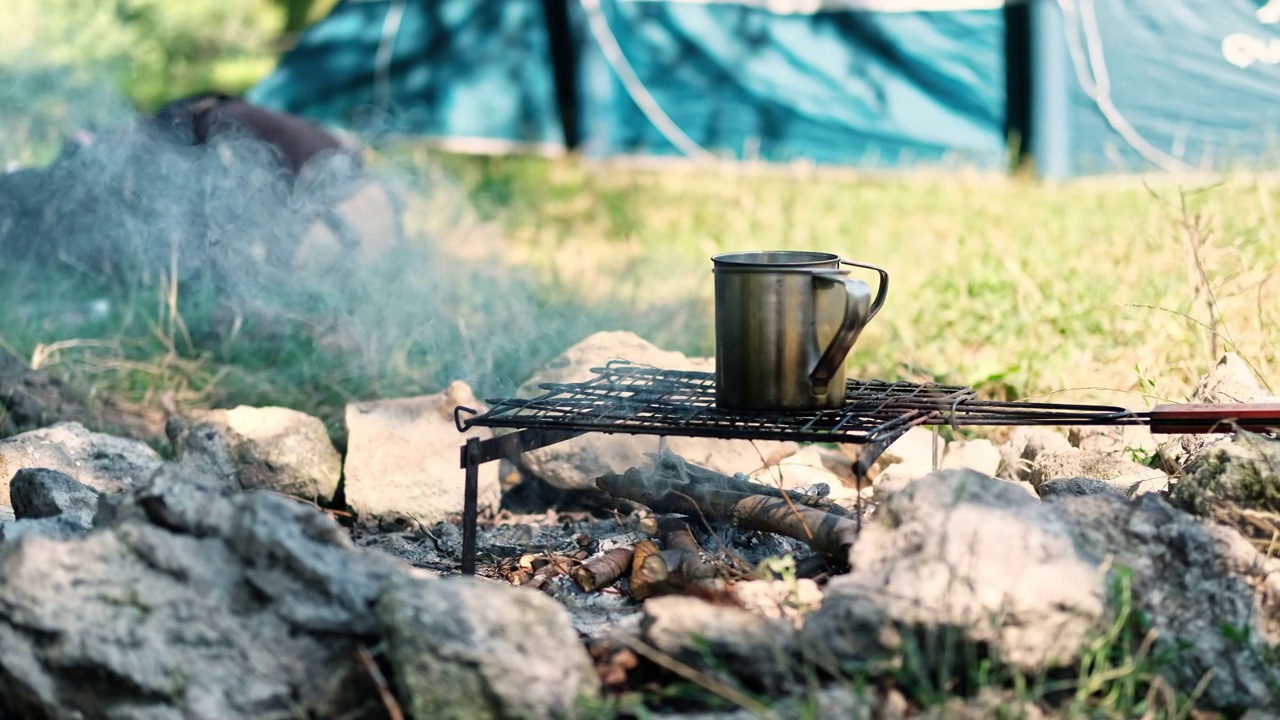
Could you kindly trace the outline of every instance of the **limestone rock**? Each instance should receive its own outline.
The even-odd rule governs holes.
[[[1272,402],[1278,399],[1271,396],[1255,374],[1237,354],[1229,352],[1222,356],[1214,368],[1200,378],[1188,401],[1192,403],[1217,404],[1244,402]],[[1227,439],[1226,434],[1187,434],[1170,436],[1158,446],[1159,465],[1170,474],[1178,474],[1198,456],[1210,448]]]
[[[445,391],[433,395],[353,403],[346,407],[347,447],[344,469],[344,490],[347,503],[358,510],[375,515],[404,514],[425,525],[434,524],[462,512],[464,497],[464,472],[460,466],[461,450],[468,438],[486,439],[493,436],[489,428],[477,427],[460,434],[454,423],[453,409],[460,405],[482,412],[483,408],[465,383],[455,380]],[[479,467],[479,499],[481,508],[496,507],[500,499],[497,462],[489,462]]]
[[[1192,393],[1191,401],[1197,403],[1215,404],[1252,402],[1269,397],[1269,393],[1263,384],[1240,356],[1233,352],[1226,352],[1210,371],[1200,378]]]
[[[851,507],[857,503],[859,491],[853,475],[850,460],[842,453],[833,453],[815,445],[808,445],[796,453],[768,467],[760,469],[748,475],[753,481],[773,487],[792,489],[810,487],[817,484],[826,484],[829,489],[828,497],[835,503]],[[873,488],[869,482],[862,488],[863,500],[870,499]]]
[[[776,441],[755,441],[739,439],[720,439],[693,437],[670,436],[662,439],[665,448],[695,464],[725,474],[747,473],[758,468],[775,466],[800,450],[799,443]]]
[[[170,419],[165,428],[179,459],[240,489],[267,489],[324,503],[331,499],[336,491],[341,472],[341,458],[331,442],[322,420],[288,408],[240,406],[229,410],[222,409],[195,411]]]
[[[677,437],[660,438],[656,436],[594,433],[525,453],[520,458],[527,470],[559,489],[595,489],[595,478],[608,472],[621,473],[646,461],[646,454],[658,452],[662,447],[696,464],[725,474],[748,473],[775,464],[800,449],[796,443],[786,442]],[[538,386],[543,383],[570,383],[587,381],[593,377],[591,369],[603,367],[613,359],[670,370],[714,372],[714,359],[690,358],[680,353],[664,350],[629,332],[598,332],[573,345],[526,381],[516,392],[517,397],[532,398],[546,392]]]
[[[399,583],[391,586],[378,602],[377,613],[387,633],[388,655],[400,696],[412,717],[445,720],[515,718],[532,719],[571,717],[580,700],[596,696],[600,686],[589,656],[580,644],[564,608],[541,593],[473,578],[454,577],[427,583]]]
[[[793,582],[781,580],[747,580],[735,582],[729,589],[733,596],[743,607],[763,617],[777,619],[785,619],[797,627],[801,626],[805,616],[820,607],[822,600],[822,591],[814,580],[800,577]]]
[[[1068,429],[1068,440],[1073,447],[1088,451],[1120,455],[1130,458],[1137,462],[1146,462],[1137,458],[1151,456],[1156,453],[1159,444],[1146,426],[1126,425],[1104,426],[1073,426]]]
[[[904,464],[933,467],[935,463],[934,448],[934,432],[930,429],[915,425],[886,448],[872,465],[870,477],[877,480],[884,469],[892,465]],[[843,444],[839,446],[851,459],[855,459],[863,446],[855,444]],[[938,455],[936,459],[940,460],[945,451],[946,441],[938,436]]]
[[[0,497],[10,496],[10,480],[22,468],[42,468],[67,474],[79,482],[103,493],[114,493],[130,488],[147,479],[163,462],[158,453],[145,443],[90,431],[78,423],[65,422],[23,433],[0,441]]]
[[[1209,674],[1201,705],[1207,709],[1274,706],[1280,671],[1271,660],[1280,649],[1280,560],[1268,557],[1234,530],[1181,513],[1159,494],[1148,493],[1129,501],[1110,491],[1085,496],[1057,495],[1038,503],[1010,484],[967,471],[942,470],[886,498],[850,554],[851,572],[830,580],[821,607],[807,618],[801,633],[804,652],[821,664],[848,662],[874,666],[913,646],[919,660],[934,672],[951,662],[946,672],[965,672],[953,662],[976,644],[1014,666],[1033,672],[1073,665],[1084,644],[1121,619],[1141,633],[1147,622],[1156,632],[1153,654],[1170,659],[1161,671],[1176,691],[1189,694]],[[962,648],[949,658],[927,654],[930,647]],[[1133,616],[1116,617],[1131,602]]]
[[[1198,708],[1222,710],[1245,707],[1276,707],[1280,702],[1280,666],[1272,660],[1280,651],[1280,559],[1266,557],[1233,529],[1180,512],[1158,494],[1146,494],[1131,502],[1107,493],[1085,497],[1057,497],[1045,503],[1060,509],[1072,524],[1078,548],[1095,562],[1112,566],[1108,579],[1114,609],[1120,593],[1129,592],[1135,606],[1156,633],[1152,654],[1170,659],[1162,673],[1176,691],[1188,694],[1211,672]]]
[[[1050,480],[1065,478],[1085,478],[1113,482],[1127,494],[1144,480],[1167,478],[1162,470],[1155,470],[1115,455],[1066,447],[1039,454],[1034,462],[1028,480],[1037,488]]]
[[[951,469],[968,468],[987,475],[994,475],[998,472],[1002,458],[1000,451],[990,440],[982,438],[963,440],[956,440],[947,444],[945,453],[940,464],[940,468]]]
[[[692,596],[668,595],[646,599],[641,624],[644,638],[648,643],[679,660],[725,680],[742,682],[765,691],[779,692],[797,681],[799,647],[796,641],[797,635],[791,623],[782,619],[763,617],[745,609],[717,605]],[[722,670],[706,666],[708,654],[716,665],[732,673],[732,678],[724,677]]]
[[[933,642],[944,642],[942,635],[954,634],[956,642],[990,644],[1005,662],[1030,670],[1070,664],[1105,611],[1104,572],[1095,560],[1080,556],[1070,527],[1059,511],[1034,499],[1013,484],[967,470],[939,470],[886,497],[850,553],[851,573],[831,579],[821,608],[809,617],[802,632],[806,652],[828,667],[843,661],[874,662],[886,660],[914,639],[934,632]]]
[[[1191,463],[1182,479],[1170,490],[1170,500],[1176,506],[1201,517],[1216,519],[1235,526],[1260,542],[1270,544],[1272,533],[1280,529],[1280,440],[1242,430],[1229,440],[1216,445]]]
[[[924,465],[909,463],[895,463],[884,468],[881,473],[877,476],[874,488],[874,493],[877,498],[881,498],[904,489],[911,483],[932,473],[935,469],[930,465]]]
[[[997,476],[1002,479],[1028,481],[1034,463],[1041,454],[1070,446],[1068,439],[1060,433],[1044,428],[1032,426],[1021,426],[1015,428],[1009,440],[999,447],[1002,456],[1002,460]]]
[[[82,484],[66,474],[43,468],[26,468],[16,473],[10,482],[10,496],[12,506],[18,519],[30,519],[51,518],[60,516],[86,529],[92,526],[93,518],[96,512],[100,493],[92,488]]]

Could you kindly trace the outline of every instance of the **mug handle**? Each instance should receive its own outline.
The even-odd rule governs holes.
[[[877,290],[876,296],[872,302],[866,320],[868,322],[875,317],[880,310],[886,300],[889,281],[889,276],[886,270],[876,266],[847,260],[841,258],[840,263],[842,264],[874,270],[879,274],[880,280]]]
[[[843,284],[846,291],[844,313],[841,326],[811,372],[810,378],[816,394],[825,394],[830,381],[845,361],[848,353],[864,327],[874,314],[871,310],[860,312],[867,299],[866,284],[858,280],[848,277],[846,272],[815,273],[813,277],[814,282],[823,281]],[[879,301],[883,303],[883,284]]]

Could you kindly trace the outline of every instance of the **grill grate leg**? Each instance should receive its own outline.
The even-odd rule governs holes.
[[[478,495],[480,455],[480,440],[474,437],[467,440],[462,452],[462,464],[465,470],[464,502],[462,522],[463,540],[461,571],[463,575],[474,575],[476,569],[478,509]]]

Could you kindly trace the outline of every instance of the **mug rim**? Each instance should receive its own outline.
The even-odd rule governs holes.
[[[841,258],[838,254],[815,251],[783,250],[763,250],[759,251],[738,251],[711,256],[712,262],[719,266],[754,267],[790,267],[795,268],[810,267],[820,265],[828,265],[834,262],[838,263]],[[781,261],[759,262],[748,260],[749,257],[768,255],[794,256],[798,259],[789,261],[785,260]]]

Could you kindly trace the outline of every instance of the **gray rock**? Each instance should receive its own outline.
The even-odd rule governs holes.
[[[812,689],[802,688],[803,695],[783,697],[768,703],[768,710],[772,712],[774,717],[786,719],[801,718],[809,720],[888,720],[887,716],[877,710],[874,694],[869,690],[855,690],[842,684],[835,684]],[[742,708],[734,711],[694,712],[657,712],[648,715],[656,720],[760,720],[762,713],[753,709]]]
[[[11,504],[18,519],[35,519],[61,516],[85,529],[91,527],[100,494],[97,490],[82,484],[64,473],[43,468],[25,468],[16,473],[10,483]]]
[[[800,449],[797,443],[785,442],[712,439],[595,433],[522,454],[521,459],[526,469],[556,488],[595,490],[595,479],[606,472],[621,473],[632,467],[644,464],[648,453],[657,453],[662,447],[696,464],[725,474],[748,473],[775,464]],[[616,359],[672,370],[714,371],[714,359],[690,358],[680,353],[663,350],[630,332],[598,332],[573,345],[526,381],[516,392],[516,397],[529,398],[543,394],[540,383],[564,383],[583,382],[595,376],[590,371]]]
[[[1089,478],[1075,477],[1077,478],[1057,478],[1043,482],[1038,489],[1039,498],[1044,499],[1057,496],[1084,496],[1102,493],[1111,493],[1122,497],[1126,495],[1123,489],[1110,482]]]
[[[457,564],[440,552],[429,538],[415,538],[404,533],[386,533],[367,536],[354,541],[360,547],[378,550],[405,561],[416,567],[430,570],[437,573],[455,570]]]
[[[1088,478],[1105,481],[1111,481],[1127,494],[1144,480],[1166,478],[1165,473],[1114,455],[1066,447],[1039,454],[1034,462],[1028,480],[1037,488],[1050,480],[1065,478]]]
[[[993,656],[1031,673],[1074,664],[1080,650],[1119,620],[1140,640],[1147,621],[1156,632],[1153,655],[1170,659],[1161,671],[1178,692],[1189,693],[1211,672],[1202,700],[1203,708],[1264,707],[1280,702],[1280,668],[1271,661],[1280,650],[1280,560],[1266,557],[1234,530],[1181,512],[1155,493],[1128,500],[1110,492],[1084,496],[1058,495],[1038,503],[1011,485],[967,471],[940,471],[889,497],[867,525],[850,555],[851,573],[830,581],[821,607],[808,618],[801,635],[805,653],[820,664],[854,663],[865,667],[893,661],[896,654],[912,648],[928,672],[963,672],[964,648],[984,645]],[[1133,616],[1116,617],[1131,602]]]
[[[172,418],[166,425],[166,431],[178,459],[239,489],[267,489],[315,501],[328,502],[336,491],[341,472],[341,457],[333,446],[322,420],[288,408],[240,406],[229,410],[223,409],[195,411]]]
[[[606,643],[621,632],[634,637],[639,636],[639,623],[641,619],[641,608],[627,594],[608,592],[585,592],[570,576],[560,575],[541,586],[540,591],[554,600],[568,612],[574,630],[589,642]]]
[[[349,404],[346,409],[347,449],[344,467],[344,492],[347,503],[358,510],[377,516],[392,514],[407,515],[423,525],[435,524],[462,512],[464,498],[464,474],[459,464],[461,448],[469,438],[490,438],[493,434],[488,428],[476,427],[463,434],[455,428],[453,409],[460,405],[480,411],[484,409],[464,382],[456,381],[443,392],[428,396],[382,400]],[[479,467],[479,499],[481,508],[495,508],[500,500],[497,462],[490,462]]]
[[[1189,403],[1215,404],[1276,401],[1245,362],[1236,353],[1227,352],[1210,371],[1200,378],[1189,399]],[[1227,439],[1227,434],[1188,434],[1170,436],[1158,446],[1159,466],[1170,474],[1177,475],[1198,456],[1210,448]]]
[[[1157,464],[1159,468],[1170,474],[1177,475],[1197,457],[1209,449],[1227,439],[1226,435],[1218,434],[1185,434],[1175,436],[1171,439],[1162,443],[1158,450]]]
[[[90,527],[73,519],[61,516],[30,519],[21,519],[0,525],[0,541],[13,541],[26,536],[37,536],[62,540],[76,538],[85,534]]]
[[[142,442],[89,431],[79,423],[65,422],[23,433],[0,441],[0,497],[10,495],[9,482],[22,468],[43,468],[64,473],[81,483],[103,493],[114,493],[133,487],[149,478],[164,461],[157,452]]]
[[[1170,500],[1176,506],[1203,517],[1213,517],[1215,510],[1232,507],[1280,515],[1280,440],[1242,430],[1229,440],[1218,444],[1188,465],[1183,476],[1170,492]]]
[[[817,663],[833,668],[846,661],[871,664],[887,661],[923,636],[932,638],[917,650],[945,646],[949,635],[959,649],[973,643],[989,644],[1004,662],[1031,671],[1071,664],[1105,611],[1103,573],[1097,561],[1080,555],[1070,528],[1060,511],[1033,498],[1016,485],[967,470],[939,470],[888,496],[867,524],[849,558],[851,573],[830,580],[821,608],[810,615],[802,631],[805,650]]]
[[[27,362],[4,349],[0,349],[0,437],[5,437],[21,432],[35,429],[63,421],[86,420],[96,414],[85,405],[85,399],[65,385],[61,378],[44,371],[31,369]],[[11,185],[0,192],[0,206],[4,201],[4,195],[15,186]],[[1,228],[7,218],[0,218]],[[12,312],[12,307],[7,307],[6,313]]]
[[[1108,493],[1086,497],[1058,497],[1046,503],[1061,510],[1073,527],[1079,549],[1102,567],[1111,567],[1107,583],[1114,599],[1129,593],[1135,609],[1156,634],[1151,656],[1169,658],[1161,672],[1178,692],[1190,694],[1205,677],[1209,678],[1197,708],[1222,710],[1247,707],[1276,707],[1280,702],[1280,665],[1273,660],[1280,654],[1280,559],[1267,557],[1232,529],[1182,513],[1157,494],[1148,494],[1129,502]],[[1130,619],[1137,641],[1145,632],[1136,615]],[[1112,600],[1112,612],[1120,604]]]
[[[974,697],[953,697],[942,703],[928,708],[917,716],[918,720],[987,720],[991,718],[1000,718],[1006,720],[1042,720],[1046,715],[1034,702],[1023,697],[1019,697],[1017,693],[990,686],[980,689]]]
[[[765,617],[745,609],[715,604],[690,596],[668,595],[646,599],[641,625],[645,640],[651,645],[682,662],[732,683],[745,683],[748,687],[776,694],[799,682],[799,650],[795,628],[786,619]],[[727,670],[733,677],[724,677]]]
[[[597,696],[600,687],[591,660],[577,638],[565,610],[553,600],[537,592],[467,577],[452,577],[428,583],[396,583],[380,598],[376,612],[387,632],[388,656],[402,703],[412,717],[440,719],[555,718],[572,716],[581,700]]]
[[[359,644],[374,645],[381,630],[371,609],[385,583],[410,571],[400,562],[354,548],[341,527],[313,507],[270,493],[229,494],[183,481],[176,465],[158,475],[159,483],[106,498],[111,512],[101,513],[97,529],[82,538],[66,541],[28,536],[0,547],[0,698],[22,716],[79,717],[291,718],[300,713],[341,714],[371,699],[349,697],[352,680],[366,676],[353,660]]]

